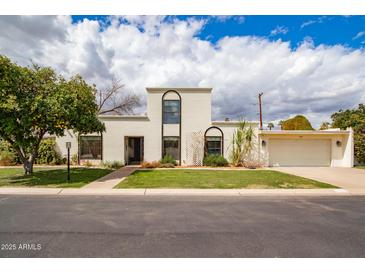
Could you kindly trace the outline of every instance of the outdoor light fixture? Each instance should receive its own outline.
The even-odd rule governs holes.
[[[266,147],[266,141],[264,140],[262,140],[262,147]]]
[[[70,156],[71,142],[66,142],[67,154],[67,171],[68,169],[67,176],[67,181],[70,181]]]
[[[337,147],[341,147],[342,146],[342,142],[340,141],[336,141],[336,143]]]

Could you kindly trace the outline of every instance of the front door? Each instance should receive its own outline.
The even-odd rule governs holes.
[[[128,165],[139,164],[143,161],[143,137],[126,137],[126,162]]]

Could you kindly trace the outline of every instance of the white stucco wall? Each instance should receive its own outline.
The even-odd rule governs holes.
[[[120,161],[125,162],[125,137],[144,137],[144,161],[157,161],[161,159],[162,147],[162,97],[165,92],[171,89],[157,88],[147,88],[147,116],[100,116],[100,120],[104,122],[106,127],[106,132],[103,133],[103,161]],[[232,141],[233,135],[238,125],[238,121],[211,121],[211,88],[172,88],[180,94],[181,98],[181,165],[188,165],[188,158],[189,140],[194,132],[200,132],[203,136],[205,131],[212,126],[217,126],[223,131],[224,139],[223,153],[225,158],[229,160],[232,148]],[[353,134],[351,128],[346,132],[331,132],[324,134],[317,132],[313,132],[309,135],[303,134],[301,138],[316,139],[327,139],[331,140],[331,166],[348,167],[353,166]],[[259,131],[258,122],[249,122],[254,129],[255,137],[254,143],[255,147],[254,151],[265,165],[269,165],[269,152],[270,140],[274,138],[289,138],[287,139],[299,138],[300,134],[284,134],[276,135],[267,131],[263,134],[264,131]],[[78,144],[77,137],[69,130],[64,136],[56,139],[59,149],[64,157],[68,153],[64,144],[69,141],[72,141],[71,155],[78,154]],[[179,136],[179,125],[174,124],[172,125],[164,125],[163,130],[163,136]],[[174,93],[168,93],[164,99],[178,99],[178,96]],[[208,136],[215,136],[220,135],[219,130],[210,130]],[[262,147],[262,140],[266,141],[266,146]],[[338,146],[336,141],[340,141],[342,145]]]
[[[260,134],[260,144],[265,164],[265,165],[269,166],[269,160],[270,156],[269,152],[271,143],[269,142],[274,139],[277,140],[293,140],[297,139],[306,140],[330,140],[330,167],[353,167],[353,151],[350,150],[353,148],[353,138],[350,132],[345,132],[341,131],[337,132],[323,132],[302,133],[298,133],[278,134],[274,132],[270,133],[266,132],[267,133]],[[285,155],[290,161],[290,157],[295,157],[289,153],[285,153]],[[266,141],[266,146],[262,148],[262,141]],[[337,145],[337,141],[341,142],[340,146]],[[310,163],[303,163],[303,165],[310,165]]]
[[[77,137],[73,131],[69,130],[67,130],[66,132],[65,130],[65,135],[61,137],[57,137],[56,140],[57,147],[63,157],[67,157],[67,153],[66,142],[71,142],[70,156],[77,155],[78,153],[78,146]]]

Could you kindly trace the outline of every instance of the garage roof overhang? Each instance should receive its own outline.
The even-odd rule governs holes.
[[[325,135],[326,136],[331,135],[329,136],[340,135],[347,135],[351,132],[350,131],[344,130],[313,130],[315,131],[309,130],[261,130],[258,135],[265,136],[271,136],[290,135],[308,135],[321,136]]]

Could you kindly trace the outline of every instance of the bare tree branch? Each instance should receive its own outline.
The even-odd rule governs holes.
[[[133,114],[133,110],[140,105],[140,99],[137,95],[130,93],[126,92],[123,85],[120,80],[112,79],[112,83],[110,88],[103,91],[97,91],[97,99],[99,102],[99,114],[110,114],[114,113],[119,114]]]

